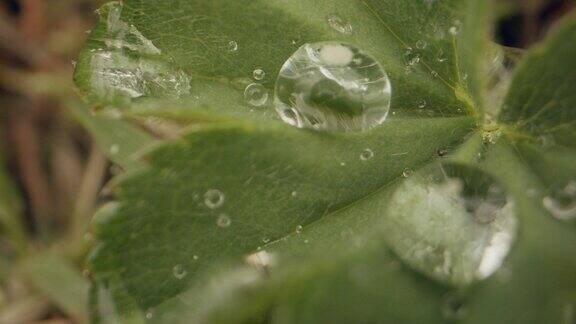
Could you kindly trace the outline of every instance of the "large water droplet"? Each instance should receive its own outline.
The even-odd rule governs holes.
[[[205,193],[204,198],[204,202],[207,207],[211,209],[215,209],[220,207],[224,204],[225,198],[225,196],[223,192],[218,189],[210,189]]]
[[[265,105],[268,100],[268,91],[262,84],[252,83],[246,87],[244,92],[244,96],[247,102],[251,105],[257,107]]]
[[[551,193],[544,197],[542,201],[545,208],[556,218],[562,220],[570,220],[576,218],[576,181],[569,181],[566,185],[551,191]]]
[[[178,264],[173,267],[173,274],[176,279],[183,279],[187,274],[187,272],[182,265]]]
[[[416,270],[440,281],[460,286],[488,277],[500,267],[512,244],[516,229],[516,220],[513,203],[504,190],[490,176],[479,170],[440,162],[436,162],[414,173],[400,184],[389,201],[387,211],[383,219],[386,239],[391,247],[401,259]]]
[[[276,85],[275,100],[275,107],[283,121],[296,127],[328,130],[349,131],[355,131],[368,129],[383,123],[387,116],[390,107],[391,87],[387,74],[379,63],[369,55],[350,45],[337,42],[321,42],[303,45],[287,60],[280,71]]]
[[[351,34],[353,30],[352,25],[347,21],[337,15],[330,15],[327,19],[328,23],[330,27],[339,32],[345,34]]]

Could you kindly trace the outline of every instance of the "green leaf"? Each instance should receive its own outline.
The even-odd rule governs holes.
[[[572,58],[576,57],[576,28],[575,17],[572,15],[562,21],[548,40],[528,53],[520,65],[509,90],[501,116],[502,122],[511,125],[515,131],[537,139],[544,144],[551,142],[575,148],[576,138],[576,110],[572,108],[576,103],[576,93],[573,88],[576,81],[576,61]]]
[[[149,157],[150,168],[127,175],[115,190],[121,204],[106,217],[100,217],[97,233],[102,243],[93,262],[94,270],[104,281],[107,275],[118,274],[126,290],[145,308],[152,306],[182,290],[198,269],[219,259],[243,255],[270,241],[279,239],[295,230],[296,226],[305,225],[364,198],[399,176],[407,166],[415,167],[435,156],[438,149],[450,148],[454,138],[460,138],[470,130],[469,118],[396,120],[371,131],[358,134],[339,135],[300,130],[279,124],[260,125],[248,123],[204,127],[192,132],[180,141],[159,147]],[[178,280],[172,270],[177,265],[183,266],[189,275]],[[230,226],[218,226],[219,220],[229,218]],[[410,139],[420,138],[416,146]],[[177,253],[165,253],[159,251],[173,251]],[[222,198],[212,195],[219,192]]]
[[[72,110],[75,117],[82,126],[88,130],[102,151],[116,164],[126,169],[136,166],[141,162],[139,154],[148,147],[153,144],[153,137],[144,131],[133,125],[122,120],[113,119],[101,116],[91,115],[85,106],[77,106]]]
[[[87,320],[88,310],[87,311],[89,283],[82,275],[74,265],[64,258],[51,252],[47,252],[29,257],[22,265],[22,271],[33,287],[56,303],[64,311],[69,315],[79,321],[83,321]]]
[[[107,205],[96,218],[96,232],[99,242],[91,261],[96,280],[94,308],[100,312],[95,318],[106,319],[107,309],[123,322],[140,322],[145,318],[165,322],[381,322],[500,322],[560,322],[573,306],[576,267],[570,253],[576,248],[573,230],[551,216],[546,203],[569,186],[573,174],[570,129],[560,125],[574,120],[563,103],[552,127],[555,142],[565,145],[543,148],[523,140],[534,135],[514,112],[528,90],[519,91],[531,76],[531,64],[542,75],[557,60],[566,60],[574,49],[559,40],[571,38],[574,21],[567,23],[544,47],[542,55],[530,53],[515,77],[500,124],[477,127],[484,91],[483,51],[487,46],[487,2],[474,0],[430,1],[369,0],[347,1],[159,1],[127,0],[102,7],[101,17],[79,59],[75,82],[93,105],[117,109],[128,116],[161,117],[194,125],[179,138],[158,144],[144,157],[147,163],[129,171],[114,182],[118,204]],[[392,82],[392,117],[381,126],[363,133],[333,133],[296,129],[275,121],[271,106],[252,108],[241,98],[255,68],[267,71],[263,84],[271,95],[280,66],[303,43],[334,40],[349,43],[373,55],[385,68]],[[445,191],[426,179],[435,158],[453,152],[445,161],[481,170],[463,175],[464,192],[484,192],[486,178],[504,186],[515,205],[519,230],[512,251],[498,272],[484,281],[475,275],[478,265],[473,244],[485,251],[499,225],[481,226],[462,219],[463,209],[450,203],[457,190]],[[277,267],[250,269],[237,264],[263,247],[279,259]],[[562,85],[558,94],[544,90],[543,104],[572,98]],[[351,25],[343,34],[329,25],[334,16]],[[571,80],[574,68],[554,71],[559,80]],[[448,259],[456,262],[439,275],[434,268]],[[546,181],[550,166],[558,169],[552,181]],[[436,200],[426,201],[429,191],[438,192]],[[402,175],[411,172],[419,176],[402,181]],[[537,187],[538,197],[527,194]],[[424,99],[427,109],[417,108]]]
[[[402,113],[422,115],[436,114],[444,116],[475,112],[474,101],[479,101],[481,54],[486,36],[485,1],[466,1],[458,0],[438,2],[372,1],[286,1],[277,3],[266,1],[212,1],[209,5],[198,1],[171,3],[163,1],[146,1],[131,0],[120,3],[112,2],[100,9],[101,19],[91,34],[79,59],[75,79],[82,92],[98,106],[123,105],[151,98],[176,99],[186,98],[190,109],[210,105],[229,111],[226,106],[231,102],[236,110],[251,109],[247,104],[237,102],[255,69],[262,68],[267,74],[262,84],[272,90],[279,69],[289,56],[304,43],[328,40],[338,40],[350,43],[373,55],[386,69],[393,85],[392,109]],[[352,26],[352,33],[340,33],[329,25],[329,17],[338,17]],[[418,106],[423,99],[431,109],[419,110]],[[230,43],[238,45],[237,50],[231,50]],[[407,61],[418,62],[410,66]]]

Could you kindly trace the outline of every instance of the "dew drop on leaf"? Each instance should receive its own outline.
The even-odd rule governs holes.
[[[173,270],[173,274],[175,278],[179,280],[184,278],[187,274],[187,272],[182,265],[178,264],[174,266],[172,270]]]
[[[402,172],[402,176],[405,178],[407,178],[411,176],[413,171],[410,169],[406,169]]]
[[[569,181],[567,184],[559,188],[555,188],[552,192],[543,198],[542,202],[544,206],[552,215],[554,217],[561,220],[570,220],[576,218],[576,181]]]
[[[367,161],[374,157],[374,153],[371,149],[367,148],[360,154],[360,160],[365,161]]]
[[[427,42],[423,40],[418,40],[416,43],[416,48],[421,49],[425,49],[427,46]]]
[[[349,22],[337,15],[330,15],[327,19],[329,26],[333,29],[341,33],[346,34],[351,34],[353,31],[352,25]]]
[[[382,221],[386,239],[389,245],[400,258],[411,267],[441,282],[461,286],[486,278],[495,272],[502,264],[512,245],[516,232],[516,218],[514,204],[502,187],[483,171],[438,161],[414,172],[401,183],[392,195]]]
[[[423,109],[421,108],[425,108],[427,104],[426,100],[422,99],[419,99],[417,102],[418,108]]]
[[[439,157],[443,157],[447,155],[448,154],[448,150],[446,149],[439,149],[437,150],[437,154]]]
[[[265,105],[268,100],[268,91],[262,84],[253,83],[248,85],[245,89],[244,94],[245,99],[249,104],[253,106],[258,107]]]
[[[295,230],[296,234],[298,234],[302,233],[303,227],[302,225],[297,225]]]
[[[436,57],[437,61],[441,63],[446,61],[446,57],[444,52],[443,50],[439,50]]]
[[[210,189],[205,193],[204,198],[204,202],[207,207],[211,209],[215,209],[220,207],[224,204],[225,198],[225,196],[223,192],[218,189]]]
[[[321,42],[303,45],[287,60],[280,71],[276,85],[274,104],[277,111],[283,121],[296,127],[340,131],[357,131],[369,129],[384,122],[389,112],[391,92],[391,86],[387,74],[379,63],[370,56],[359,49],[347,44],[336,42]]]
[[[253,72],[253,78],[256,80],[263,80],[266,74],[264,70],[260,69],[255,69]]]
[[[230,41],[228,44],[228,50],[231,52],[236,52],[238,49],[238,45],[236,41]]]
[[[231,223],[231,219],[226,215],[224,214],[220,214],[222,215],[219,215],[216,222],[218,227],[224,228],[229,227]]]

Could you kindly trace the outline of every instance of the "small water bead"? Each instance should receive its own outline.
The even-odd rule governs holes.
[[[357,131],[369,129],[383,123],[387,116],[390,105],[391,87],[387,74],[378,62],[369,55],[350,45],[338,42],[319,42],[321,43],[306,44],[299,48],[286,62],[280,71],[276,85],[274,105],[283,122],[301,128],[344,131]]]
[[[231,219],[226,215],[224,214],[220,214],[222,215],[219,215],[216,222],[218,227],[224,228],[229,227],[231,223]]]
[[[432,76],[434,77],[438,77],[439,75],[437,71],[432,70],[431,73]]]
[[[447,155],[448,154],[448,150],[446,149],[439,149],[437,150],[437,154],[439,157],[443,157]]]
[[[402,176],[405,178],[407,178],[411,176],[413,172],[411,169],[406,169],[402,172]]]
[[[187,274],[187,272],[182,265],[178,264],[179,265],[175,265],[172,270],[173,270],[173,274],[176,279],[180,280],[184,278]]]
[[[204,198],[204,202],[207,207],[211,209],[215,209],[220,207],[224,204],[225,200],[225,196],[223,192],[218,189],[210,189],[205,193]]]
[[[244,95],[246,101],[251,105],[255,107],[259,107],[265,105],[268,100],[268,91],[262,84],[252,83],[245,88]]]
[[[374,154],[374,153],[371,149],[367,148],[360,154],[360,160],[365,161],[367,161],[373,158]]]
[[[256,80],[263,80],[266,74],[264,70],[260,69],[255,69],[253,72],[253,78]]]
[[[439,50],[437,54],[437,58],[436,56],[437,61],[441,63],[446,61],[446,57],[444,52],[443,50]]]
[[[418,40],[416,43],[416,48],[421,49],[425,49],[427,46],[427,42],[423,40]]]
[[[327,19],[329,26],[335,30],[341,33],[346,34],[351,34],[353,31],[352,25],[349,22],[337,15],[330,15]]]
[[[230,41],[228,44],[228,50],[231,52],[236,52],[238,49],[238,45],[236,41]]]
[[[556,218],[562,220],[570,220],[576,218],[576,181],[569,181],[564,187],[555,190],[551,193],[543,198],[542,202],[545,208]]]
[[[303,226],[301,225],[297,225],[295,230],[296,234],[301,234],[303,229]]]
[[[427,104],[426,100],[422,99],[419,99],[417,102],[418,108],[423,109],[421,108],[425,108]]]

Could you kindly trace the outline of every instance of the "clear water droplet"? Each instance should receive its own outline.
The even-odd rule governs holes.
[[[228,50],[231,52],[236,52],[238,50],[238,46],[237,42],[232,40],[228,44]]]
[[[373,158],[374,154],[374,153],[371,149],[367,148],[360,154],[360,160],[365,161],[367,161]]]
[[[260,69],[255,69],[253,72],[253,78],[256,80],[262,80],[264,79],[266,74],[264,70]]]
[[[441,49],[440,49],[437,54],[437,58],[436,56],[437,61],[443,63],[441,62],[445,62],[447,58],[446,57],[444,51]]]
[[[402,172],[402,176],[405,178],[407,178],[411,176],[413,172],[411,169],[406,169]]]
[[[384,237],[391,248],[406,264],[436,280],[456,286],[463,286],[488,277],[500,268],[513,243],[516,233],[516,217],[513,201],[491,176],[480,170],[459,165],[453,165],[446,161],[438,161],[414,172],[402,182],[392,195],[382,219],[382,228],[386,228]]]
[[[546,196],[542,200],[544,206],[552,215],[554,217],[561,220],[567,220],[576,219],[576,181],[569,181],[566,185],[556,188]]]
[[[327,19],[329,26],[333,29],[341,33],[346,34],[350,34],[354,31],[352,26],[349,22],[337,15],[330,15]]]
[[[218,227],[224,228],[229,227],[231,223],[231,219],[226,215],[224,214],[220,214],[218,217],[216,222]]]
[[[178,264],[174,266],[172,270],[173,270],[173,274],[176,279],[180,280],[184,278],[187,274],[187,272],[182,265]]]
[[[356,131],[369,129],[383,123],[387,117],[390,105],[391,87],[387,74],[378,62],[369,55],[350,45],[337,42],[321,42],[303,45],[287,60],[280,71],[276,85],[275,98],[275,108],[284,122],[297,127],[328,130],[347,131]]]
[[[220,207],[224,204],[225,200],[225,196],[223,192],[218,189],[208,189],[204,196],[204,202],[207,207],[211,209],[215,209]]]
[[[418,108],[423,109],[421,108],[425,108],[427,104],[426,100],[422,99],[419,99],[417,102]]]
[[[443,157],[447,155],[448,154],[448,150],[446,149],[439,149],[437,150],[437,154],[439,157]]]
[[[432,69],[431,74],[433,77],[438,77],[439,75],[437,71],[433,70]]]
[[[302,233],[303,227],[302,225],[297,225],[295,230],[296,234],[298,234]]]
[[[148,320],[152,319],[154,316],[154,312],[153,310],[149,310],[145,312],[145,318]]]
[[[251,105],[255,107],[259,107],[265,105],[268,100],[268,91],[262,84],[252,83],[245,88],[244,95],[246,101]]]
[[[421,49],[425,49],[427,46],[427,42],[424,40],[418,40],[416,43],[416,48]]]

